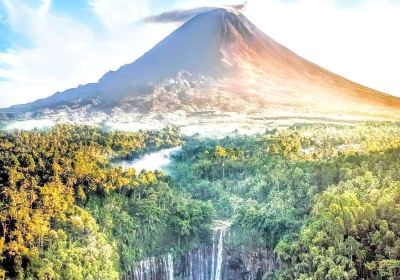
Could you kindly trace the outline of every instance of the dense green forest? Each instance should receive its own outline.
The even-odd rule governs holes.
[[[168,128],[162,131],[130,133],[114,132],[104,132],[99,129],[81,126],[59,126],[49,131],[0,133],[0,278],[25,279],[118,279],[121,273],[133,262],[164,249],[160,244],[167,246],[177,243],[181,247],[186,243],[207,234],[210,226],[213,210],[209,203],[194,200],[184,194],[178,194],[167,176],[160,172],[142,172],[137,175],[134,169],[123,170],[112,166],[109,161],[117,157],[131,157],[149,150],[153,150],[182,144],[177,130]]]
[[[219,216],[232,219],[232,241],[257,247],[261,246],[275,250],[280,264],[280,270],[271,277],[277,279],[400,279],[400,124],[375,124],[371,123],[353,126],[315,125],[299,126],[284,130],[273,130],[257,136],[245,136],[227,137],[222,140],[213,140],[196,137],[187,140],[172,169],[177,185],[197,199],[212,201]]]
[[[232,220],[230,242],[244,246],[274,249],[280,268],[272,275],[265,275],[269,279],[400,279],[400,123],[367,123],[352,125],[301,125],[283,129],[268,130],[264,133],[252,136],[234,135],[220,139],[211,139],[199,136],[183,137],[176,128],[167,128],[161,131],[135,132],[104,131],[94,127],[62,125],[49,130],[25,132],[0,132],[0,278],[35,279],[118,279],[131,263],[146,257],[172,251],[176,255],[208,239],[214,218]],[[133,158],[146,152],[181,145],[183,150],[174,156],[167,173],[142,171],[138,175],[134,169],[125,170],[110,163],[117,158]]]

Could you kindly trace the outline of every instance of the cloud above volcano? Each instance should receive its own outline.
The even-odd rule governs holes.
[[[184,9],[177,9],[146,17],[143,21],[147,23],[181,23],[185,22],[198,14],[206,12],[217,8],[219,7],[196,7],[198,8]],[[233,9],[239,11],[244,10],[247,4],[247,0],[245,3],[234,5],[225,5],[220,7]]]

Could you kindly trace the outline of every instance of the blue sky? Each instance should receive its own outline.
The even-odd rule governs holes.
[[[178,24],[144,24],[142,18],[174,9],[181,9],[228,4],[237,4],[242,1],[228,0],[20,0],[0,0],[0,107],[27,102],[73,87],[90,82],[95,82],[106,72],[133,61],[180,25]],[[400,64],[398,27],[400,26],[400,0],[249,0],[245,15],[269,35],[304,57],[328,69],[365,85],[396,95],[400,96]]]

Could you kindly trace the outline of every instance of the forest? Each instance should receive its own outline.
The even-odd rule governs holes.
[[[47,130],[0,132],[0,279],[119,279],[132,263],[147,257],[169,253],[179,255],[209,240],[213,219],[231,220],[230,243],[248,247],[273,249],[279,265],[274,273],[264,275],[264,279],[400,279],[400,123],[358,123],[351,125],[316,124],[296,125],[288,128],[270,129],[256,135],[233,134],[217,140],[198,135],[184,137],[175,126],[158,131],[118,132],[85,126],[61,125]],[[123,169],[112,164],[113,160],[120,158],[134,158],[148,152],[182,145],[181,151],[175,155],[167,173]]]
[[[196,138],[188,139],[183,148],[183,152],[177,156],[173,171],[176,182],[183,190],[192,194],[194,198],[206,201],[211,199],[218,215],[232,220],[232,241],[256,247],[260,246],[274,250],[279,262],[279,270],[265,278],[271,279],[400,279],[400,124],[382,123],[367,123],[353,126],[325,125],[303,125],[281,130],[271,130],[256,136],[232,136],[219,140]]]
[[[168,128],[162,131],[129,133],[103,131],[97,128],[63,125],[48,131],[18,132],[1,132],[0,137],[0,222],[0,278],[13,279],[119,279],[121,273],[134,261],[163,249],[160,244],[170,245],[179,242],[182,247],[193,240],[207,234],[213,211],[210,203],[194,200],[185,194],[179,195],[167,176],[161,172],[151,172],[143,171],[137,175],[134,169],[123,170],[112,166],[109,161],[118,157],[132,157],[145,151],[180,145],[181,141],[177,130]]]

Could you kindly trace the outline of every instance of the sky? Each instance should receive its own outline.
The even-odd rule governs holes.
[[[0,107],[29,102],[79,85],[97,81],[103,74],[135,60],[183,23],[173,22],[155,23],[143,19],[171,10],[237,4],[242,1],[227,0],[18,0],[0,0]],[[399,33],[400,21],[400,0],[249,0],[243,13],[268,35],[303,57],[327,69],[359,83],[400,97],[400,37]]]

